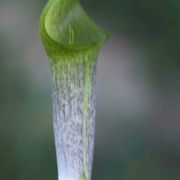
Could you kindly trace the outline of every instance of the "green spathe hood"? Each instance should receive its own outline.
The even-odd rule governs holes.
[[[89,49],[97,49],[97,51],[107,38],[107,34],[100,28],[90,19],[82,8],[78,0],[49,0],[42,12],[40,22],[40,32],[43,43],[47,53],[50,58],[57,59],[57,56],[75,51],[80,51]]]

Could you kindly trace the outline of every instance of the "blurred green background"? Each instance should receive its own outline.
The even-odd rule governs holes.
[[[96,136],[93,175],[92,180],[180,180],[180,75],[180,1],[176,0],[98,0],[82,0],[83,6],[95,21],[100,24],[112,34],[111,38],[102,50],[98,61],[97,92]],[[50,70],[47,58],[40,41],[38,29],[39,16],[45,0],[33,0],[29,1],[19,0],[0,0],[0,180],[57,180],[57,175],[52,125],[51,86]]]

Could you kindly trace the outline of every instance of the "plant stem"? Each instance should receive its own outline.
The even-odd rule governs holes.
[[[93,156],[94,142],[95,120],[95,95],[94,91],[96,71],[96,61],[82,57],[86,59],[79,61],[82,63],[77,63],[76,61],[66,62],[57,62],[52,64],[53,84],[53,103],[54,125],[54,133],[56,145],[56,151],[58,167],[59,180],[90,180],[91,176]]]

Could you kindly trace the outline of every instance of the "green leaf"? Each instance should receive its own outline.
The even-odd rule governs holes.
[[[49,57],[55,60],[59,59],[59,56],[63,56],[66,54],[67,56],[74,51],[93,50],[99,50],[100,46],[104,43],[107,38],[107,34],[90,19],[85,12],[81,6],[78,0],[49,0],[42,12],[40,22],[40,32],[42,41],[47,53]]]

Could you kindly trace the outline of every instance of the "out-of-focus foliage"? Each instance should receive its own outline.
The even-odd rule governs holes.
[[[93,17],[112,33],[112,39],[102,52],[99,60],[97,86],[97,113],[96,136],[95,157],[93,171],[93,179],[114,180],[120,179],[125,180],[170,180],[180,180],[180,142],[179,138],[180,126],[179,120],[180,116],[180,60],[179,46],[180,34],[180,4],[178,0],[128,0],[124,1],[110,0],[81,0],[85,8]],[[56,179],[56,166],[52,126],[51,99],[51,82],[48,61],[41,45],[38,30],[38,25],[40,12],[46,0],[39,1],[33,0],[29,1],[19,0],[0,0],[0,179],[5,180],[41,180]]]
[[[179,45],[180,39],[180,23],[179,19],[180,15],[180,2],[177,0],[132,0],[120,1],[112,0],[111,2],[107,1],[98,1],[94,0],[90,1],[86,0],[87,2],[87,7],[91,7],[92,12],[95,10],[97,14],[103,18],[104,23],[109,25],[113,24],[117,33],[119,32],[125,34],[134,40],[137,44],[145,49],[149,55],[148,64],[151,68],[153,78],[159,80],[156,82],[160,84],[161,78],[167,78],[166,75],[167,71],[169,72],[180,71],[180,63],[179,59],[180,55]]]

